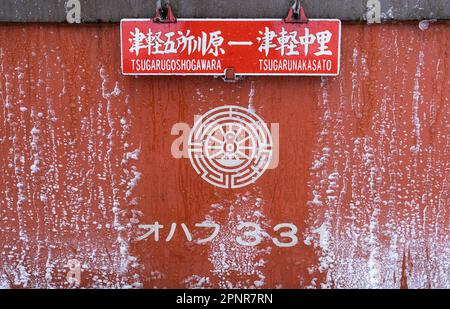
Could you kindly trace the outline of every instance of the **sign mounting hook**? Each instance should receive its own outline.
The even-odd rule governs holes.
[[[239,79],[236,75],[236,73],[233,67],[229,67],[225,69],[224,73],[225,74],[221,76],[223,80],[223,81],[228,82],[235,82],[239,80]]]
[[[164,0],[163,4],[161,4],[161,0],[157,0],[156,5],[156,15],[153,21],[159,23],[175,23],[176,19],[171,8],[169,0]]]
[[[287,23],[307,23],[308,19],[305,14],[303,7],[301,5],[300,0],[295,0],[294,4],[293,5],[289,10],[288,15],[285,19],[286,24]]]

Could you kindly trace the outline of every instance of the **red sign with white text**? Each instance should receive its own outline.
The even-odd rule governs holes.
[[[306,23],[287,23],[280,19],[179,19],[174,23],[157,23],[150,19],[122,19],[121,24],[121,42],[122,74],[129,75],[220,75],[228,68],[233,68],[237,75],[339,75],[341,27],[340,19],[311,19]]]

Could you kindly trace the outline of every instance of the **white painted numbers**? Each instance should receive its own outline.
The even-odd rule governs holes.
[[[265,232],[258,223],[252,222],[240,222],[236,227],[237,235],[235,238],[236,243],[242,246],[246,246],[251,247],[259,245],[265,239],[271,239],[274,244],[278,247],[284,248],[293,247],[298,244],[298,239],[297,235],[298,229],[293,223],[279,223],[273,228],[274,234],[272,237]],[[214,222],[205,221],[205,222],[195,224],[195,228],[207,229],[208,233],[206,238],[198,238],[194,240],[191,232],[185,223],[180,223],[181,230],[180,232],[188,242],[194,242],[197,244],[205,244],[214,240],[219,235],[220,229],[220,225]],[[153,224],[142,224],[137,227],[145,232],[136,238],[135,241],[139,241],[147,239],[152,235],[155,242],[159,242],[160,238],[160,230],[165,227],[157,221]],[[178,223],[171,223],[168,233],[164,240],[165,242],[169,242],[174,238],[178,228]]]
[[[240,231],[244,229],[243,235],[244,237],[240,236],[236,237],[236,242],[241,245],[244,246],[255,246],[261,243],[262,239],[261,235],[262,233],[261,229],[259,225],[259,224],[251,222],[242,222],[238,224],[237,229],[238,230]]]
[[[290,247],[294,246],[298,243],[298,239],[296,235],[297,231],[297,227],[294,224],[290,223],[280,223],[275,226],[274,229],[275,232],[280,231],[278,230],[288,228],[285,231],[280,233],[281,238],[289,238],[291,242],[282,242],[280,241],[276,238],[272,238],[274,244],[278,246],[279,247]]]

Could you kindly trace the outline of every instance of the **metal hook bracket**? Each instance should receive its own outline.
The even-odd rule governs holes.
[[[304,10],[299,0],[295,0],[295,1],[293,5],[289,10],[288,15],[285,19],[286,24],[287,23],[307,23],[308,19],[305,14]]]
[[[221,76],[224,81],[227,82],[235,82],[239,80],[240,79],[236,76],[235,71],[233,67],[229,67],[225,69],[224,73],[225,74]]]
[[[156,5],[156,15],[153,21],[159,23],[175,23],[176,19],[173,13],[172,9],[170,5],[169,0],[165,0],[163,5],[161,4],[161,0],[157,0]]]

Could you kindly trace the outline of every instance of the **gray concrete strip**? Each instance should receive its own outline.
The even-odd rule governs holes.
[[[155,13],[156,0],[0,0],[0,22],[67,22],[67,6],[73,7],[73,3],[79,2],[81,10],[81,22],[85,23],[100,22],[117,22],[124,18],[140,18],[153,17]],[[450,0],[302,0],[302,4],[308,17],[313,18],[338,18],[345,21],[365,21],[367,16],[367,1],[379,1],[381,21],[400,20],[445,19],[450,19]],[[285,18],[289,7],[294,1],[291,0],[172,0],[170,2],[176,17],[191,18]]]

